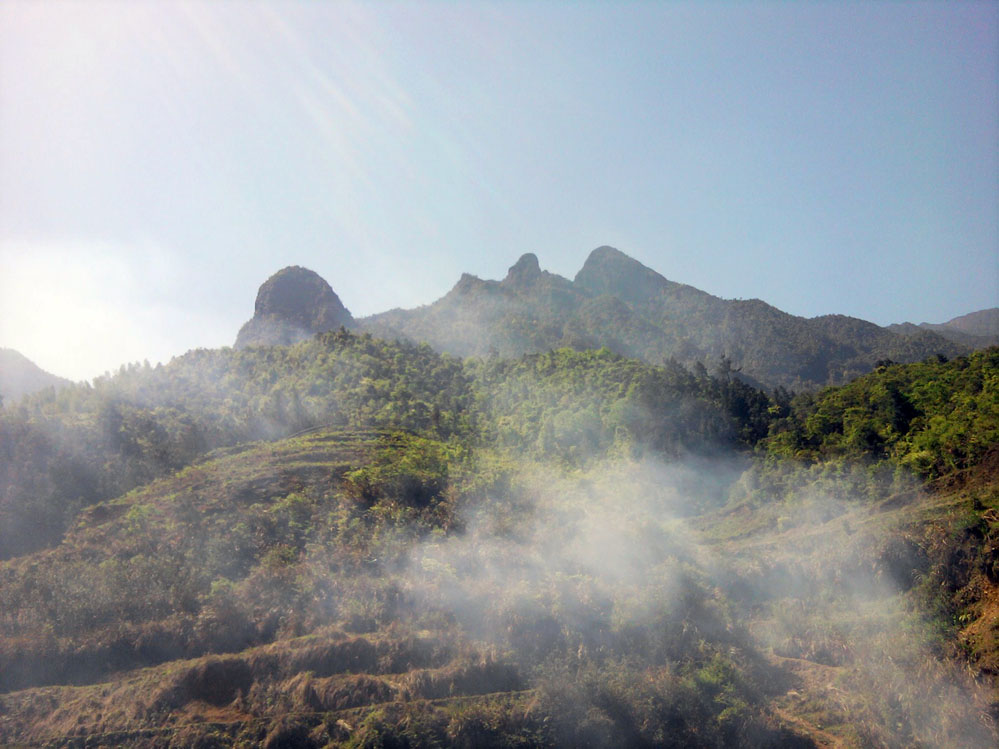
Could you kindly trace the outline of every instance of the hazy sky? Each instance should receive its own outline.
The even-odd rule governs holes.
[[[0,347],[14,347],[53,373],[85,379],[135,359],[165,360],[192,347],[231,345],[262,281],[286,264],[306,265],[324,276],[355,316],[432,302],[465,272],[499,279],[522,252],[536,251],[544,268],[572,277],[595,246],[612,244],[670,278],[727,298],[759,297],[795,315],[845,313],[878,322],[939,321],[999,303],[999,3],[625,3],[57,2],[9,0],[0,5]]]

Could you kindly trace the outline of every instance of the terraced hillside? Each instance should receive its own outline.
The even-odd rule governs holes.
[[[764,663],[704,579],[692,548],[672,520],[682,481],[637,465],[594,483],[562,478],[555,492],[496,454],[470,455],[443,443],[400,433],[318,431],[286,440],[231,448],[140,490],[89,509],[59,547],[5,562],[0,570],[4,593],[0,741],[45,745],[184,745],[241,742],[274,746],[403,741],[465,745],[550,745],[581,741],[695,743],[793,741],[795,736],[764,705],[779,675]],[[623,492],[644,497],[608,536],[606,521]],[[589,550],[596,534],[602,543],[599,565]],[[653,544],[633,553],[638,539]]]
[[[999,351],[879,368],[849,385],[795,397],[767,396],[726,373],[644,364],[605,351],[555,351],[514,360],[457,361],[418,347],[343,332],[286,348],[197,353],[160,370],[127,370],[98,388],[27,401],[0,416],[7,507],[37,486],[51,487],[46,511],[68,514],[52,543],[21,543],[0,566],[0,746],[850,746],[995,746],[999,711],[999,452],[995,448]],[[68,476],[106,476],[133,489],[78,507],[59,492]],[[52,451],[68,433],[94,437],[75,452]],[[261,423],[270,441],[243,438]],[[213,425],[214,450],[197,452]]]
[[[996,587],[980,554],[941,584],[974,533],[999,534],[999,494],[993,477],[981,469],[926,494],[916,490],[875,504],[808,498],[759,507],[747,498],[687,520],[679,519],[690,496],[709,491],[703,472],[658,463],[619,462],[572,475],[492,454],[453,454],[444,444],[399,433],[319,431],[287,440],[233,448],[137,492],[92,508],[58,548],[3,563],[3,654],[0,741],[35,746],[364,746],[719,745],[840,746],[889,745],[988,746],[990,690],[957,669],[926,611],[934,604],[966,611],[956,642],[978,642],[987,672],[998,650],[973,639],[997,628]]]

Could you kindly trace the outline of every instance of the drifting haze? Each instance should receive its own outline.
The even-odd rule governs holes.
[[[758,297],[797,315],[843,312],[880,323],[942,321],[999,302],[997,195],[997,9],[995,4],[670,4],[662,5],[249,3],[14,3],[0,9],[0,346],[15,348],[54,373],[83,379],[130,360],[162,360],[195,346],[227,344],[252,307],[254,289],[277,268],[299,263],[320,272],[356,316],[429,302],[445,293],[463,271],[495,279],[524,251],[537,250],[550,270],[571,277],[590,248],[608,242],[671,278],[724,297]]]
[[[464,533],[430,540],[413,553],[405,590],[417,606],[448,613],[468,632],[512,651],[525,668],[536,667],[546,649],[562,648],[582,660],[608,658],[632,632],[631,655],[636,656],[635,629],[648,627],[678,652],[700,637],[726,642],[733,652],[758,647],[792,663],[811,662],[814,668],[827,670],[829,706],[847,715],[872,744],[987,747],[994,741],[994,727],[983,708],[989,693],[935,651],[932,629],[921,621],[920,607],[902,595],[914,585],[919,547],[869,521],[864,505],[845,482],[831,482],[823,492],[805,484],[780,510],[779,529],[752,544],[708,545],[687,517],[721,507],[745,463],[720,458],[713,461],[607,461],[569,480],[526,472],[479,508]],[[856,699],[859,692],[874,697],[866,704]],[[572,676],[561,685],[571,689]]]

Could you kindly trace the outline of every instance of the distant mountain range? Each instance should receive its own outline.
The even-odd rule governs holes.
[[[921,330],[925,330],[935,332],[951,341],[974,348],[981,348],[999,344],[999,308],[992,308],[957,317],[945,323],[940,324],[922,323],[917,326],[912,323],[901,323],[887,326],[889,330],[908,335]]]
[[[240,331],[235,346],[293,342],[340,325],[382,337],[411,339],[459,356],[516,356],[562,347],[580,349],[605,347],[623,355],[659,364],[670,357],[684,364],[737,369],[745,380],[762,386],[801,389],[844,383],[874,368],[879,361],[911,362],[939,354],[948,358],[995,342],[997,310],[980,311],[938,326],[904,324],[884,327],[859,319],[835,314],[808,319],[786,313],[760,300],[725,300],[687,285],[673,282],[616,249],[605,246],[593,250],[573,280],[542,270],[534,253],[521,256],[502,281],[484,280],[465,273],[447,295],[431,304],[409,310],[397,309],[355,320],[326,282],[314,272],[298,267],[282,269],[259,288],[254,316]]]
[[[69,380],[52,374],[42,369],[14,349],[0,348],[0,395],[4,402],[11,402],[20,398],[24,395],[39,391],[50,386],[58,388],[71,384]]]

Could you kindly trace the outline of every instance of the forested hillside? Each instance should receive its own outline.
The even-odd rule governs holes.
[[[0,559],[54,542],[81,508],[111,498],[190,464],[214,448],[285,436],[320,425],[356,428],[391,427],[443,436],[473,432],[472,389],[461,362],[423,347],[333,332],[297,346],[192,351],[164,366],[129,365],[110,377],[29,398],[0,413],[0,479],[4,488],[0,503]]]
[[[932,478],[980,463],[988,451],[999,445],[999,349],[991,348],[948,362],[943,356],[907,366],[883,361],[874,372],[843,387],[798,395],[792,403],[792,414],[772,425],[773,435],[764,444],[771,455],[813,461],[864,457],[908,468],[920,476]]]
[[[92,384],[37,395],[0,410],[0,549],[0,744],[107,746],[993,746],[999,714],[999,492],[995,468],[999,435],[999,349],[902,365],[889,362],[844,387],[797,395],[753,389],[724,357],[689,367],[670,359],[657,366],[608,351],[565,348],[519,357],[455,358],[423,346],[340,330],[294,344],[192,352],[163,366],[131,365]]]
[[[192,351],[164,366],[129,365],[113,375],[57,392],[49,391],[0,412],[0,468],[4,491],[0,501],[0,559],[55,542],[79,510],[189,465],[213,449],[261,439],[275,439],[316,427],[397,429],[477,445],[493,443],[528,448],[541,456],[559,455],[574,460],[603,453],[613,443],[675,456],[685,451],[707,451],[751,444],[766,427],[768,397],[734,379],[727,370],[712,378],[703,368],[695,375],[677,364],[655,367],[608,353],[561,351],[516,362],[462,362],[422,345],[385,341],[340,330],[294,346]]]

